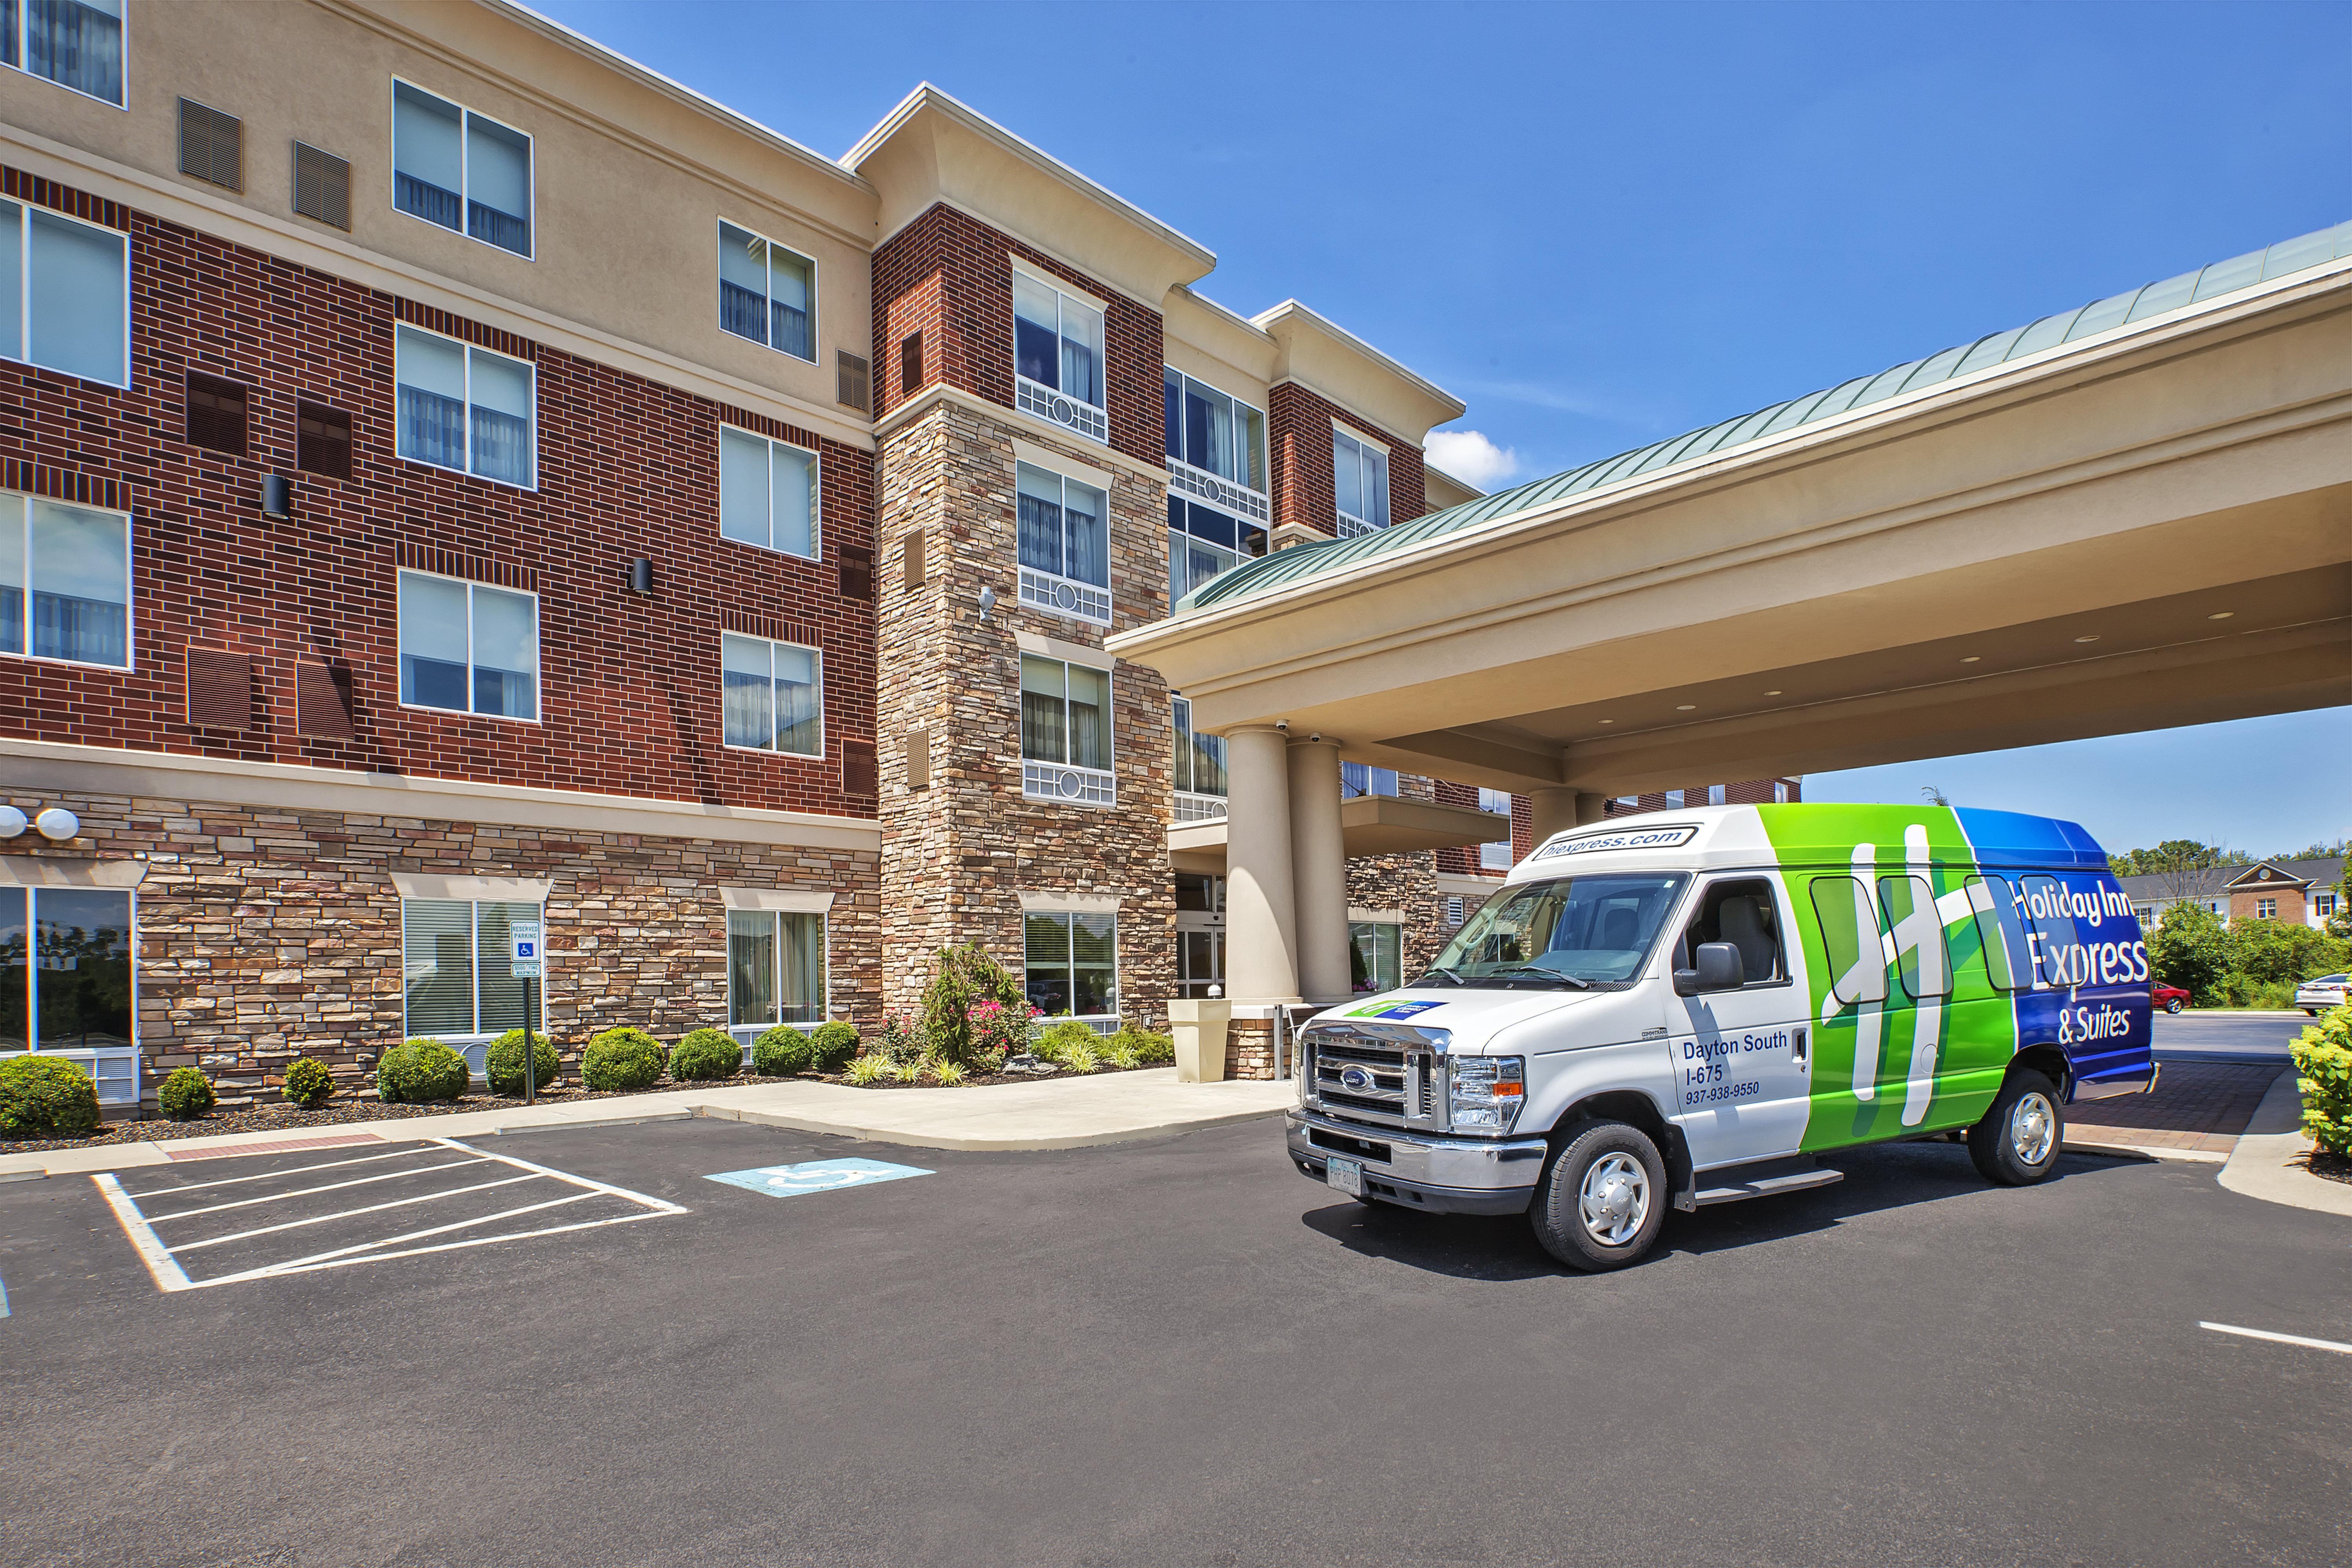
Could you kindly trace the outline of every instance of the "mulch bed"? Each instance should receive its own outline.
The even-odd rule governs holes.
[[[2306,1160],[2306,1167],[2311,1173],[2321,1178],[2352,1185],[2352,1157],[2315,1150]]]
[[[1103,1064],[1091,1075],[1076,1074],[1059,1068],[1035,1072],[1001,1072],[968,1077],[961,1087],[983,1087],[994,1085],[1039,1082],[1084,1076],[1100,1076],[1168,1067],[1172,1063],[1140,1063],[1137,1068],[1124,1068]],[[845,1078],[828,1076],[824,1080],[852,1088],[869,1089],[895,1089],[940,1087],[928,1080],[905,1082],[888,1079],[863,1084],[852,1082]]]

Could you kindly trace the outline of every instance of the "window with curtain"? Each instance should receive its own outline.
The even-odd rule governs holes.
[[[1402,926],[1391,921],[1352,921],[1349,930],[1354,951],[1351,955],[1351,988],[1359,994],[1395,990],[1402,984]]]
[[[1388,452],[1384,447],[1369,446],[1341,430],[1333,430],[1335,490],[1340,538],[1390,526]]]
[[[722,537],[763,548],[812,559],[818,554],[821,468],[818,454],[724,425],[719,429],[719,525]]]
[[[1227,794],[1224,737],[1195,732],[1192,724],[1192,710],[1190,700],[1180,697],[1171,700],[1174,742],[1174,786],[1177,790],[1221,796]]]
[[[527,489],[535,485],[535,369],[531,363],[403,324],[395,337],[396,448],[399,457]]]
[[[1021,272],[1013,277],[1016,369],[1020,377],[1098,409],[1106,407],[1103,371],[1104,319],[1101,311]]]
[[[820,652],[813,648],[730,633],[722,634],[722,668],[725,742],[728,746],[817,757],[824,755]]]
[[[538,602],[535,595],[404,570],[398,574],[400,698],[402,704],[525,720],[538,719]]]
[[[531,256],[532,154],[530,139],[523,133],[404,82],[394,82],[394,203],[395,209],[526,258]]]
[[[0,25],[5,35],[4,63],[117,106],[124,106],[123,15],[121,0],[5,0],[0,6]]]
[[[753,1032],[778,1025],[813,1025],[824,1022],[826,1004],[825,918],[824,914],[732,909],[728,913],[730,1026]]]
[[[1266,553],[1266,529],[1215,508],[1171,495],[1168,499],[1171,605],[1175,603],[1220,574]]]
[[[1343,799],[1368,796],[1396,796],[1398,793],[1398,776],[1395,770],[1358,763],[1343,761],[1340,766]]]
[[[1022,755],[1026,760],[1107,771],[1111,767],[1109,671],[1026,654],[1022,657]]]
[[[1164,367],[1166,449],[1168,456],[1262,493],[1267,489],[1265,413],[1171,367]]]
[[[1022,566],[1098,587],[1108,587],[1108,499],[1105,491],[1024,462],[1016,464],[1017,527],[1019,559]]]
[[[0,492],[0,652],[127,669],[131,665],[131,519],[123,514],[78,507],[12,492]]]
[[[44,209],[0,200],[0,356],[114,386],[128,386],[129,269],[127,236],[120,231],[86,223]]]
[[[511,975],[511,923],[517,921],[543,921],[543,906],[531,903],[438,900],[403,900],[404,1037],[464,1038],[499,1035],[524,1026],[530,995],[527,982]],[[537,986],[538,1016],[529,1018],[533,1029],[543,1031],[546,980]]]
[[[1502,839],[1481,844],[1479,850],[1481,869],[1509,870],[1513,864],[1513,842],[1507,836]],[[1479,809],[1509,818],[1513,812],[1512,797],[1509,792],[1483,788],[1479,789]]]
[[[1028,1001],[1050,1018],[1064,1016],[1110,1020],[1118,1016],[1116,918],[1115,914],[1032,911],[1024,915],[1024,988]]]
[[[722,330],[814,363],[813,310],[815,262],[751,231],[722,221],[719,226],[719,320]]]
[[[125,890],[65,888],[0,888],[0,1051],[120,1049],[135,1042],[131,1002],[134,956],[132,894]]]

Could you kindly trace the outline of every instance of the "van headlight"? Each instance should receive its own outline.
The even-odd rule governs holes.
[[[1488,1058],[1454,1056],[1447,1058],[1448,1125],[1454,1131],[1498,1133],[1509,1131],[1525,1100],[1525,1058],[1517,1056]]]

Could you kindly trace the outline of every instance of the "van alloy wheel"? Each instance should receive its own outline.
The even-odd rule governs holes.
[[[2000,1185],[2022,1186],[2042,1181],[2056,1169],[2065,1133],[2058,1088],[2040,1070],[2013,1067],[2002,1089],[1983,1117],[1966,1132],[1971,1162],[1987,1180]]]
[[[1615,1152],[1595,1162],[1586,1172],[1580,1189],[1580,1214],[1586,1229],[1603,1246],[1622,1246],[1638,1232],[1649,1211],[1650,1190],[1646,1173],[1631,1155]]]
[[[1654,1141],[1640,1128],[1622,1121],[1589,1120],[1559,1129],[1528,1212],[1530,1226],[1541,1246],[1554,1258],[1578,1270],[1598,1272],[1622,1268],[1640,1259],[1660,1235],[1667,1206],[1661,1199],[1668,1190],[1665,1163]]]
[[[2054,1108],[2048,1098],[2037,1090],[2020,1096],[2010,1113],[2010,1134],[2011,1144],[2024,1164],[2039,1166],[2048,1160],[2057,1127]]]

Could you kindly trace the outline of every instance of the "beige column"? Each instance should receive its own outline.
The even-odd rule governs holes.
[[[1341,817],[1341,773],[1338,743],[1325,739],[1292,740],[1287,755],[1299,983],[1305,1000],[1320,1003],[1344,1002],[1352,994],[1345,855]]]
[[[1289,777],[1285,733],[1269,726],[1249,726],[1227,732],[1227,824],[1226,951],[1227,999],[1240,1005],[1300,1001],[1297,959]]]
[[[1578,793],[1575,801],[1575,818],[1577,826],[1586,826],[1601,822],[1605,818],[1608,795],[1592,793]]]
[[[1576,806],[1580,797],[1577,791],[1564,788],[1538,788],[1528,792],[1530,802],[1533,843],[1538,847],[1554,835],[1580,825]]]

